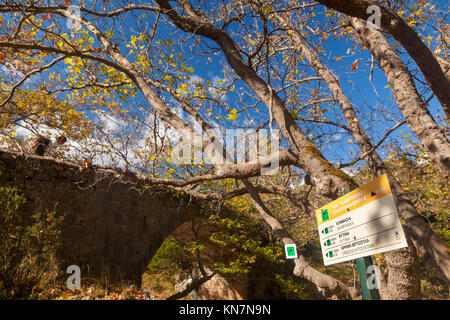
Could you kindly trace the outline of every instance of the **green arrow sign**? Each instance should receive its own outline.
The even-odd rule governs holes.
[[[294,244],[287,244],[286,246],[285,244],[285,249],[286,259],[295,259],[299,256],[297,256],[296,245]]]

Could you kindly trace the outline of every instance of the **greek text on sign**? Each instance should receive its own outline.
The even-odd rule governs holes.
[[[316,214],[322,250],[324,265],[329,265],[406,247],[407,244],[386,174],[384,174],[371,182],[355,190],[317,210]]]

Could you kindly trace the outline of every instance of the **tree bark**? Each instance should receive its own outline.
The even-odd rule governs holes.
[[[296,47],[311,64],[316,73],[324,79],[336,100],[339,104],[342,110],[348,126],[351,130],[352,135],[364,154],[368,153],[365,159],[375,172],[379,175],[389,172],[376,151],[368,152],[373,149],[371,141],[359,123],[357,116],[349,99],[343,91],[339,82],[328,69],[320,60],[309,48],[306,41],[298,32],[294,31],[294,27],[276,14],[277,20],[281,23],[283,27],[291,30],[290,35],[291,40]],[[394,279],[400,278],[412,281],[408,286],[395,287],[392,283],[389,288],[396,292],[403,292],[401,296],[409,296],[412,290],[402,291],[408,288],[417,288],[420,281],[420,277],[412,277],[408,274],[409,268],[392,268],[388,270],[395,274],[390,277]],[[393,261],[397,260],[411,252],[407,250],[402,253],[398,251],[391,251],[389,254]],[[414,292],[413,295],[417,296],[419,292]],[[411,261],[417,261],[411,257]],[[391,261],[387,259],[388,264]],[[394,178],[390,174],[391,179]]]
[[[350,184],[355,185],[354,181],[346,174],[342,171],[337,169],[327,161],[325,159],[320,152],[311,142],[306,135],[298,126],[288,111],[283,102],[272,87],[267,84],[257,73],[244,62],[233,40],[224,31],[217,29],[212,25],[203,21],[193,8],[187,2],[183,1],[183,7],[189,16],[181,16],[176,13],[167,0],[155,0],[162,9],[163,13],[167,15],[175,25],[183,31],[201,35],[214,41],[220,46],[229,64],[238,75],[256,94],[267,107],[283,134],[294,147],[300,165],[308,174],[311,178],[315,186],[318,193],[327,197],[333,198],[342,191],[346,184]]]
[[[408,240],[408,247],[397,250],[384,253],[384,256],[386,260],[387,270],[387,278],[386,285],[387,287],[385,292],[383,298],[389,300],[415,300],[420,299],[420,265],[415,247]]]
[[[420,38],[416,32],[400,17],[396,14],[388,9],[373,2],[368,0],[316,0],[320,3],[332,9],[336,10],[353,17],[360,18],[366,22],[372,13],[367,13],[367,8],[371,5],[377,5],[381,11],[381,28],[389,32],[405,49],[408,53],[415,61],[422,72],[443,108],[448,118],[450,119],[450,83],[447,79],[441,67],[433,54]]]
[[[381,68],[384,72],[392,88],[394,96],[403,115],[410,125],[412,130],[419,139],[436,167],[445,176],[450,177],[450,143],[445,134],[434,120],[420,96],[418,92],[413,79],[407,67],[380,31],[367,28],[366,23],[360,19],[356,18],[349,18],[351,24],[358,33],[364,45],[366,45],[372,54],[377,60]]]
[[[200,21],[200,24],[189,24],[195,20],[176,19],[180,28],[183,27],[190,32],[203,32],[203,35],[215,40],[222,48],[230,64],[236,72],[258,95],[267,106],[287,138],[295,146],[302,166],[312,178],[320,194],[332,197],[339,195],[341,187],[348,183],[354,184],[351,178],[335,168],[325,160],[318,150],[314,147],[292,118],[281,100],[271,87],[266,84],[249,66],[244,63],[236,47],[230,37],[220,30],[214,29]],[[118,65],[136,84],[153,107],[163,119],[170,123],[176,128],[187,130],[191,129],[182,120],[175,116],[159,97],[152,89],[147,82],[124,56],[108,42],[108,41],[90,21],[83,20],[83,24],[95,35],[102,44],[105,52],[111,55]],[[296,266],[295,273],[311,279],[324,288],[338,289],[345,291],[336,280],[315,270],[300,258],[295,261]],[[276,221],[270,220],[270,213],[266,218],[277,230]],[[66,11],[57,9],[55,12],[65,16],[69,15]],[[170,7],[166,14],[170,17],[175,13]],[[161,0],[162,5],[167,6],[169,2]]]
[[[216,29],[211,25],[203,21],[193,8],[187,2],[183,2],[183,7],[189,16],[179,16],[170,5],[167,0],[157,0],[163,11],[177,27],[184,31],[201,35],[217,42],[224,53],[231,67],[254,91],[266,105],[286,138],[294,145],[299,157],[300,166],[310,175],[319,194],[332,198],[336,198],[340,196],[343,187],[348,184],[356,186],[355,182],[340,170],[335,168],[325,160],[318,150],[314,147],[292,118],[281,100],[270,86],[266,84],[264,80],[259,77],[255,71],[245,64],[233,41],[224,31]],[[351,119],[355,129],[354,134],[358,137],[357,141],[364,152],[371,149],[370,141],[361,128],[358,121],[353,122],[354,117],[349,116],[354,111],[350,104],[346,104],[347,108],[342,109],[347,113],[346,119]],[[448,254],[443,254],[442,248],[437,236],[431,240],[430,245],[427,249],[434,251],[434,257],[441,263],[441,269],[448,276],[450,272]],[[420,224],[419,219],[410,215],[415,211],[410,201],[408,206],[407,198],[396,197],[403,200],[399,207],[408,209],[404,216],[409,217],[412,224],[425,228],[428,235],[433,233],[426,223]],[[382,169],[384,165],[380,158],[375,162],[378,168]],[[419,235],[425,232],[417,230]],[[421,236],[421,240],[426,241]]]

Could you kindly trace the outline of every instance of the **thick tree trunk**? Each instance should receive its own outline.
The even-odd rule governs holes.
[[[410,244],[407,248],[397,250],[384,253],[384,256],[386,260],[387,270],[387,290],[384,299],[395,300],[403,300],[420,299],[420,281],[416,281],[416,279],[420,279],[420,267],[416,251],[413,245]]]
[[[334,198],[341,193],[345,185],[350,184],[354,184],[354,182],[347,174],[331,165],[322,155],[318,149],[311,143],[307,136],[298,126],[288,111],[283,102],[272,87],[267,84],[256,72],[245,63],[241,56],[237,47],[229,35],[222,30],[217,29],[212,25],[203,21],[197,14],[188,2],[183,2],[184,8],[189,16],[179,16],[173,9],[167,0],[156,0],[158,4],[177,27],[184,31],[201,35],[214,41],[220,46],[229,64],[238,75],[256,94],[267,107],[283,134],[294,147],[298,160],[300,166],[307,172],[314,184],[318,193],[326,197]]]
[[[349,179],[346,181],[341,177],[335,177],[338,184],[332,182],[332,178],[325,180],[322,176],[329,176],[328,171],[330,167],[322,165],[325,160],[321,155],[319,151],[314,147],[296,125],[287,110],[277,110],[280,117],[288,117],[289,126],[294,129],[286,129],[286,121],[281,122],[290,139],[298,149],[306,151],[300,161],[307,171],[310,171],[312,176],[316,178],[317,188],[325,193],[330,193],[333,188],[340,189],[345,183],[352,182],[348,175],[342,174]],[[295,261],[294,275],[305,278],[315,284],[320,292],[327,298],[330,294],[335,295],[340,298],[347,299],[356,295],[356,291],[346,286],[341,282],[331,277],[316,270],[307,263],[303,256]],[[232,65],[240,70],[240,75],[245,77],[246,80],[252,84],[251,86],[260,96],[265,97],[264,101],[268,106],[270,97],[270,103],[283,104],[280,98],[273,92],[269,93],[270,89],[258,75],[244,64],[234,44],[230,38],[226,36],[224,47],[227,48],[226,55]],[[273,217],[263,203],[255,189],[251,183],[246,179],[241,180],[247,188],[259,212],[265,221],[271,228],[276,236],[285,243],[294,243],[287,232],[281,225],[278,220]],[[161,110],[167,113],[164,103],[159,104],[159,98],[154,96],[154,93],[138,75],[132,74],[136,82],[141,88],[152,105],[156,104],[156,110]],[[175,128],[184,128],[184,124],[178,123],[177,119],[167,115],[165,120],[174,125]],[[124,57],[116,53],[117,59],[131,69]],[[244,75],[247,71],[251,71],[250,78]],[[167,1],[162,1],[162,5],[168,6]],[[183,23],[179,22],[179,25],[186,27]],[[291,136],[296,136],[297,140]]]
[[[413,79],[407,67],[379,30],[367,28],[366,23],[360,19],[356,18],[350,18],[349,20],[352,25],[359,34],[363,44],[367,46],[372,54],[377,60],[381,68],[385,73],[388,80],[392,88],[394,96],[403,115],[422,144],[433,162],[439,171],[445,176],[450,176],[450,143],[445,134],[434,120],[420,96],[418,92]]]
[[[448,280],[450,280],[450,260],[446,245],[441,241],[439,237],[421,217],[399,183],[386,167],[376,151],[368,154],[365,159],[377,175],[387,174],[390,182],[392,191],[400,214],[406,221],[411,231],[410,234],[416,242],[421,244],[432,257],[436,267],[441,270]],[[331,91],[341,107],[345,118],[353,136],[364,154],[372,149],[372,143],[361,126],[351,103],[343,91],[338,81],[332,74],[311,51],[298,33],[292,32],[291,37],[295,44],[298,48],[310,62],[315,71],[326,81]],[[292,29],[294,28],[282,19],[278,17],[283,26]]]
[[[381,10],[381,27],[388,32],[399,42],[400,42],[409,54],[416,62],[442,106],[448,118],[450,119],[450,83],[447,79],[441,67],[433,54],[420,38],[416,32],[399,16],[383,6],[378,5]],[[371,5],[377,4],[368,0],[316,0],[320,3],[345,14],[367,21],[372,14],[367,12],[367,8]]]
[[[394,251],[383,253],[386,260],[387,268],[387,287],[385,299],[396,300],[403,300],[420,299],[420,281],[415,281],[416,279],[420,279],[420,265],[418,259],[417,252],[413,244],[408,239],[408,247]],[[401,272],[396,271],[401,269]]]
[[[339,82],[328,69],[320,60],[309,48],[307,43],[298,32],[292,31],[290,35],[291,40],[298,50],[304,55],[306,59],[310,61],[311,65],[318,75],[324,79],[331,91],[334,97],[338,102],[342,110],[348,126],[351,130],[351,133],[357,143],[360,147],[363,153],[368,153],[365,159],[378,175],[389,172],[376,151],[368,152],[373,149],[371,141],[359,123],[357,116],[349,99],[343,91]],[[407,287],[404,283],[399,287],[395,287],[395,283],[389,284],[389,288],[392,292],[401,293],[400,296],[408,296],[411,294],[409,288],[417,288],[421,278],[417,274],[409,275],[409,268],[389,268],[390,273],[389,277],[393,279],[406,279],[412,282]],[[398,250],[389,252],[390,259],[386,260],[388,265],[390,261],[396,261],[409,254],[413,254],[411,250],[403,252]],[[292,25],[291,25],[283,19],[278,16],[276,16],[284,28],[294,30]],[[411,256],[409,260],[418,262]],[[420,293],[414,292],[415,297]],[[411,203],[411,210],[415,210]],[[394,178],[390,174],[390,179]],[[409,289],[404,292],[401,291]]]
[[[157,0],[158,4],[163,8],[170,19],[180,28],[185,31],[199,34],[215,41],[220,45],[230,65],[241,78],[252,88],[262,101],[266,104],[283,133],[293,145],[298,153],[301,165],[311,177],[317,189],[318,193],[333,198],[339,196],[343,185],[347,184],[355,184],[349,177],[333,167],[324,159],[320,153],[309,141],[306,136],[299,128],[288,112],[281,100],[267,84],[250,68],[244,62],[232,40],[226,33],[221,30],[217,30],[213,26],[202,21],[198,15],[187,7],[186,12],[191,13],[190,17],[180,17],[172,9],[168,2],[163,0]],[[359,137],[357,141],[362,147],[363,152],[370,150],[370,140],[361,133],[363,129],[359,128],[359,130],[354,130]],[[431,245],[426,248],[434,250],[434,258],[438,257],[440,261],[445,262],[442,266],[444,273],[448,271],[448,254],[442,255],[442,250],[439,252]],[[405,216],[408,217],[414,210],[413,206],[408,206],[408,202],[404,201],[400,205],[407,208]],[[375,163],[377,168],[382,168],[383,164],[380,158]],[[420,224],[417,216],[411,219],[416,225]],[[352,108],[346,108],[346,112],[354,112]],[[425,233],[430,234],[431,229],[425,228]],[[403,208],[398,208],[402,214]],[[439,245],[435,241],[433,245]],[[355,124],[359,127],[359,122]]]
[[[201,21],[183,19],[173,19],[177,25],[184,30],[191,32],[197,32],[216,41],[222,48],[230,64],[236,72],[258,95],[263,102],[268,106],[269,110],[287,138],[296,148],[302,166],[312,178],[320,194],[335,197],[345,183],[353,183],[352,179],[326,161],[320,153],[310,142],[305,134],[300,130],[280,99],[271,87],[266,84],[256,73],[244,63],[236,47],[230,37],[220,30],[215,29]],[[104,47],[104,52],[110,54],[117,63],[117,66],[131,78],[141,90],[152,106],[162,118],[179,129],[193,130],[184,122],[175,116],[134,67],[102,34],[93,24],[82,18],[82,22],[98,39]],[[296,265],[295,273],[311,279],[311,281],[316,281],[317,285],[338,292],[342,292],[343,297],[348,294],[348,289],[336,280],[315,270],[300,258],[295,261]],[[274,230],[281,234],[283,230],[267,211],[265,217],[268,224],[273,226]],[[174,11],[169,7],[166,13],[172,19],[178,17]],[[73,17],[66,11],[58,8],[55,12],[68,17]],[[168,1],[158,1],[163,8],[168,6]],[[195,18],[199,18],[188,7],[186,11]],[[283,241],[288,242],[293,240],[284,236]]]
[[[413,300],[420,299],[420,282],[413,281],[416,278],[420,278],[420,265],[419,265],[417,253],[413,245],[408,242],[408,247],[394,251],[384,253],[384,257],[386,260],[386,267],[385,274],[380,274],[380,295],[382,300]],[[402,272],[396,272],[397,269],[402,270]],[[395,255],[391,254],[395,252],[397,253]]]
[[[213,26],[203,21],[187,2],[183,2],[184,8],[189,16],[179,16],[170,5],[167,0],[157,0],[157,2],[174,24],[184,31],[198,34],[213,40],[219,44],[233,70],[251,87],[261,100],[265,103],[284,135],[291,143],[295,148],[298,154],[300,165],[311,177],[318,193],[331,198],[337,198],[341,194],[343,186],[348,184],[355,185],[353,180],[340,170],[335,168],[324,159],[319,150],[313,146],[292,118],[281,100],[271,87],[266,84],[264,80],[259,77],[256,72],[245,63],[239,53],[232,39],[222,30],[215,29]],[[359,137],[359,142],[364,152],[368,146],[371,146],[369,139],[360,134],[361,128],[358,130],[354,130]],[[448,255],[441,257],[440,261],[447,260],[447,264],[443,267],[448,270]],[[349,112],[353,111],[350,103],[350,109],[345,109]],[[354,124],[359,126],[358,121]],[[379,163],[383,164],[380,158]]]
[[[442,241],[438,235],[433,231],[424,219],[418,213],[400,183],[386,170],[392,191],[397,208],[401,216],[406,222],[409,236],[421,247],[417,247],[419,252],[425,250],[436,268],[441,271],[450,284],[450,260],[447,246]]]

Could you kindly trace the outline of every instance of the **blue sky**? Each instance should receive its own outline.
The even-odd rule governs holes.
[[[391,87],[386,87],[388,83],[383,71],[379,69],[375,60],[375,67],[372,81],[369,81],[371,55],[366,51],[353,55],[347,53],[353,42],[344,39],[336,40],[330,36],[324,43],[330,63],[322,59],[339,79],[344,90],[354,105],[362,114],[368,110],[367,106],[382,107],[389,112],[389,116],[399,120],[404,120],[392,96]],[[329,160],[348,162],[354,158],[359,151],[358,145],[342,142],[352,138],[344,129],[337,129],[336,133],[324,147],[323,152]],[[370,133],[375,144],[384,135],[387,130],[394,126],[395,122],[380,118],[380,114],[375,114],[378,118],[368,118],[360,117],[360,121],[364,127],[375,123],[378,125]],[[199,59],[194,66],[196,74],[207,79],[211,77],[211,73],[221,74],[222,70],[215,61],[207,63],[205,59]],[[429,110],[438,122],[442,124],[436,115],[440,115],[442,120],[444,114],[440,105],[435,97],[429,103]],[[404,133],[414,136],[406,124],[391,134],[392,138],[403,142],[401,137]],[[357,57],[360,63],[357,71],[349,73],[349,66],[354,62]],[[408,55],[403,53],[401,56],[405,62],[409,63],[411,69],[417,68]],[[440,8],[448,10],[448,1],[440,0],[436,2]],[[304,129],[312,127],[309,123],[301,123],[300,127]],[[337,120],[329,111],[326,115],[329,120]],[[423,77],[419,71],[414,74],[423,81]],[[250,118],[260,116],[254,112],[249,114]],[[343,57],[341,63],[333,59],[337,57]],[[223,61],[222,53],[217,59]],[[382,146],[393,140],[388,139]],[[427,98],[432,94],[428,93]],[[211,47],[215,45],[210,43]],[[390,39],[391,43],[395,42]]]
[[[389,115],[402,121],[401,115],[392,97],[391,89],[385,87],[388,83],[383,72],[376,67],[373,74],[373,81],[369,82],[369,73],[371,57],[366,50],[362,53],[347,54],[352,42],[345,39],[335,40],[332,36],[322,43],[326,47],[327,62],[324,57],[322,59],[339,79],[344,90],[358,111],[359,109],[362,115],[372,114],[368,112],[368,106],[375,107],[382,107],[389,111]],[[196,46],[195,37],[189,40],[190,35],[177,30],[173,36],[173,28],[169,28],[167,24],[161,24],[155,40],[162,40],[172,37],[181,37],[188,40],[184,46],[175,47],[175,50],[184,50],[184,56],[194,71],[190,82],[202,78],[205,83],[208,79],[215,83],[224,76],[223,71],[225,60],[223,54],[219,52],[203,56],[196,56],[187,48]],[[332,161],[350,162],[359,152],[357,145],[346,142],[351,138],[343,129],[330,127],[326,124],[322,130],[332,132],[322,150],[327,158]],[[239,126],[244,126],[252,119],[256,124],[267,121],[266,107],[260,104],[258,108],[261,113],[252,110],[241,116],[233,122],[224,119],[227,113],[223,110],[218,110],[217,106],[213,106],[213,120],[218,113],[222,114],[222,118],[217,121],[222,125],[229,128]],[[376,144],[386,130],[392,127],[395,123],[386,119],[381,119],[378,113],[378,119],[360,117],[363,126],[378,124],[370,132]],[[243,87],[244,91],[250,89],[241,81],[237,81],[235,93],[228,93],[223,101],[228,102],[230,110],[235,108],[239,110],[241,106],[238,98],[239,88]],[[117,20],[126,25],[135,26],[141,13],[136,13]],[[430,101],[430,111],[434,116],[438,114],[444,116],[439,103],[435,98]],[[308,128],[313,130],[309,133],[315,136],[320,135],[320,130],[315,129],[310,123],[299,123],[300,127],[306,132]],[[410,130],[404,125],[392,134],[392,138],[400,138],[405,132],[411,134]],[[357,57],[360,62],[357,72],[349,72],[349,67]],[[437,6],[448,11],[448,2],[444,0],[437,0]],[[139,92],[134,99],[134,103],[148,104]],[[213,48],[218,48],[212,41],[202,39],[203,49],[205,44]],[[141,21],[154,21],[154,14],[146,13],[146,18]],[[313,23],[323,23],[323,15],[319,13]],[[329,112],[324,115],[330,120],[337,120],[335,114]],[[131,28],[123,31],[127,38],[133,34]],[[412,61],[406,54],[401,55],[406,63]],[[33,78],[37,84],[44,75]],[[125,43],[119,43],[121,50],[126,50]],[[248,101],[255,101],[253,96],[247,96]],[[208,112],[204,108],[200,111],[204,116]],[[343,60],[339,62],[334,59],[341,56]],[[417,72],[417,76],[423,80],[421,73]],[[99,26],[105,30],[107,26],[103,24]],[[173,99],[167,99],[169,104],[173,103]],[[233,32],[235,27],[231,26],[229,30]],[[77,4],[77,1],[72,1],[72,4]],[[208,3],[212,8],[214,3]],[[277,89],[277,82],[273,85]],[[414,69],[414,64],[409,65]],[[318,9],[318,13],[323,11]]]

